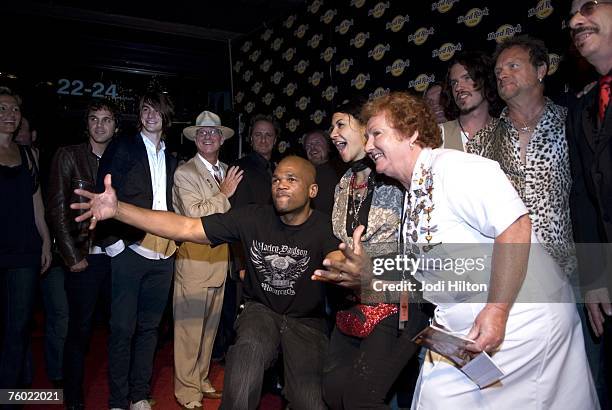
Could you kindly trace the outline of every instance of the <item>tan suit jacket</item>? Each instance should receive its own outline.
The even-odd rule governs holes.
[[[217,213],[225,213],[231,208],[227,197],[220,192],[217,182],[197,155],[178,168],[174,176],[173,201],[175,212],[190,217],[200,217]],[[213,248],[209,246],[185,242],[180,247],[177,255],[175,269],[175,280],[201,287],[220,287],[224,282],[226,277],[228,261],[228,245],[224,244]],[[222,163],[221,165],[225,174],[228,165]]]

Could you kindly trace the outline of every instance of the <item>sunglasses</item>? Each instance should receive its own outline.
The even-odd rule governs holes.
[[[571,19],[578,13],[585,17],[591,16],[594,12],[598,5],[605,4],[611,4],[612,2],[611,0],[605,1],[606,0],[598,1],[589,1],[582,4],[578,10],[574,12],[570,12],[569,19]]]

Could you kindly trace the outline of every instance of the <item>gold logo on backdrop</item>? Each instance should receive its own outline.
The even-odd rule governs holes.
[[[403,74],[404,70],[410,65],[410,60],[408,59],[403,60],[401,59],[396,59],[392,64],[386,67],[385,72],[386,74],[391,73],[393,77],[397,77]]]
[[[295,132],[300,123],[300,121],[296,119],[292,118],[287,124],[286,122],[286,126],[291,132]]]
[[[244,97],[244,92],[241,91],[237,93],[235,97],[235,101],[238,103],[241,103]]]
[[[355,7],[356,8],[361,8],[365,4],[365,0],[351,0],[350,5]]]
[[[539,19],[544,19],[550,16],[554,10],[551,0],[539,0],[535,8],[528,9],[528,17],[532,17],[535,15]]]
[[[295,22],[297,17],[294,15],[290,15],[284,22],[284,26],[289,29],[290,28],[292,27]]]
[[[334,47],[327,47],[320,55],[322,59],[326,62],[330,62],[332,59],[336,51],[336,48]]]
[[[243,66],[244,65],[243,61],[237,61],[234,65],[234,71],[237,73],[239,73]]]
[[[251,90],[256,94],[258,94],[260,91],[263,85],[261,82],[255,82],[251,88]]]
[[[487,7],[483,9],[477,8],[473,8],[469,10],[466,14],[458,17],[457,20],[457,24],[463,23],[468,27],[474,27],[481,22],[483,16],[489,16],[489,11]]]
[[[455,44],[451,43],[445,43],[438,49],[432,51],[432,58],[438,57],[442,61],[447,61],[452,58],[455,52],[462,50],[462,44],[460,43]]]
[[[299,26],[298,27],[294,32],[294,35],[298,38],[303,38],[306,32],[309,28],[309,25],[305,25],[303,24]]]
[[[549,65],[547,75],[553,75],[558,69],[560,62],[562,58],[557,54],[553,53],[549,53]]]
[[[247,41],[241,46],[241,50],[245,53],[246,53],[250,50],[252,46],[252,42],[251,41]]]
[[[256,105],[252,102],[248,102],[245,106],[245,110],[247,113],[251,113],[253,110],[255,106]]]
[[[353,86],[357,89],[360,90],[364,88],[366,82],[370,80],[370,75],[368,74],[359,73],[352,81],[351,79],[351,86]]]
[[[284,59],[287,61],[291,61],[293,58],[296,52],[296,48],[288,48],[282,55],[283,59]]]
[[[444,13],[448,12],[453,6],[455,2],[456,3],[460,0],[440,0],[440,1],[432,3],[431,11],[432,10],[433,11],[437,9],[439,13]]]
[[[427,40],[429,36],[434,34],[436,30],[432,27],[428,28],[423,27],[418,29],[415,33],[408,36],[408,42],[414,42],[415,45],[422,45]]]
[[[272,33],[273,35],[273,30],[271,29],[266,29],[262,34],[260,37],[263,41],[268,42],[271,37]]]
[[[377,3],[374,7],[368,11],[368,16],[372,16],[375,18],[379,18],[385,13],[386,9],[390,7],[390,2],[388,1],[386,2],[381,2]]]
[[[316,124],[318,125],[322,123],[324,117],[326,117],[326,113],[324,111],[320,110],[316,110],[311,116],[310,114],[310,119]]]
[[[253,71],[249,70],[247,70],[243,75],[243,79],[245,82],[249,82],[253,74]]]
[[[509,24],[504,24],[499,27],[496,32],[492,32],[487,35],[487,40],[494,40],[498,43],[502,42],[506,39],[512,37],[516,34],[523,32],[520,24],[513,26]]]
[[[361,48],[364,44],[366,40],[370,38],[370,34],[368,31],[367,33],[359,32],[354,38],[350,40],[350,45],[351,45],[357,48]]]
[[[274,94],[270,93],[267,93],[262,99],[262,100],[266,105],[270,105],[272,101],[274,98]]]
[[[276,85],[278,85],[284,76],[284,73],[279,71],[276,71],[271,77],[271,82],[275,84]]]
[[[308,80],[311,85],[315,86],[315,87],[319,85],[320,81],[324,78],[324,73],[322,72],[314,72],[309,78]]]
[[[353,59],[344,59],[337,65],[336,66],[336,70],[340,72],[342,74],[346,74],[350,68],[353,64]]]
[[[383,58],[385,53],[390,50],[390,45],[388,44],[385,45],[381,44],[377,44],[373,49],[368,52],[368,57],[372,57],[374,60],[378,61],[382,59]]]
[[[326,24],[330,24],[333,19],[337,13],[337,10],[333,9],[334,10],[330,9],[325,12],[323,16],[320,17],[320,21],[325,23]]]
[[[428,86],[428,84],[435,82],[435,75],[433,74],[430,75],[426,74],[421,74],[414,79],[410,81],[407,88],[414,88],[418,92],[423,92]]]
[[[278,150],[280,154],[282,154],[292,145],[287,141],[281,140],[278,145]]]
[[[323,4],[323,2],[319,0],[314,0],[308,7],[307,9],[310,13],[315,14],[319,11],[320,8]]]
[[[307,45],[314,49],[318,47],[320,43],[320,42],[323,38],[324,37],[320,34],[316,34],[311,37],[312,38],[308,41]]]
[[[294,66],[294,71],[298,72],[299,74],[303,74],[308,66],[309,66],[309,61],[304,60],[300,60],[299,63]]]
[[[409,20],[409,15],[404,15],[406,16],[397,15],[399,16],[394,17],[392,21],[387,23],[386,25],[386,29],[389,30],[389,29],[393,32],[398,32],[403,28],[404,24],[408,22]]]
[[[249,57],[249,58],[252,62],[256,62],[261,55],[261,51],[259,50],[255,50]]]
[[[323,98],[324,98],[328,101],[334,100],[333,99],[338,90],[338,87],[328,86],[321,94]]]
[[[260,68],[263,72],[267,72],[270,70],[271,66],[273,63],[273,61],[269,59],[264,60],[260,66]]]
[[[286,108],[283,106],[278,105],[274,110],[273,113],[276,117],[276,118],[280,120],[283,116],[286,111]]]
[[[354,21],[352,18],[351,20],[345,19],[340,24],[335,27],[335,32],[339,32],[342,35],[346,34],[352,25],[354,25]]]
[[[290,82],[283,88],[283,92],[288,96],[292,96],[297,88],[297,86],[295,83],[291,82]]]
[[[302,96],[296,103],[296,107],[298,107],[301,111],[305,110],[310,102],[310,97],[308,97]]]
[[[279,51],[284,41],[282,38],[277,38],[272,42],[271,47],[274,51]]]
[[[371,99],[381,97],[390,93],[390,89],[389,88],[377,87],[373,92],[369,94],[368,98]]]

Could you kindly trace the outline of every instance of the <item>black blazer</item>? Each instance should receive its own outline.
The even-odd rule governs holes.
[[[571,102],[568,112],[566,134],[568,144],[573,183],[570,198],[570,203],[574,236],[576,242],[583,286],[590,287],[596,282],[602,285],[600,274],[605,271],[605,266],[602,265],[604,258],[602,253],[594,254],[596,248],[592,245],[580,245],[612,242],[612,109],[608,109],[603,122],[600,127],[597,117],[599,88],[595,87],[584,96]]]
[[[112,176],[112,184],[117,193],[117,197],[121,201],[145,208],[152,209],[153,197],[151,174],[145,145],[140,134],[132,136],[115,138],[107,148],[100,162],[97,178],[97,191],[101,193],[104,189],[103,179],[109,172]],[[96,235],[96,242],[103,247],[122,239],[128,244],[134,243],[143,239],[145,232],[114,220],[112,221],[103,221],[99,226]],[[172,193],[174,174],[177,167],[177,161],[166,149],[165,153],[166,169],[166,203],[169,211],[173,211],[172,202]]]

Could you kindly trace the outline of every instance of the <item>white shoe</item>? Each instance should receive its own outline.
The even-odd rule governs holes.
[[[202,407],[202,403],[198,401],[193,401],[183,405],[184,408],[191,409],[198,409]]]
[[[148,400],[141,400],[135,403],[131,403],[130,408],[130,410],[152,410]]]

